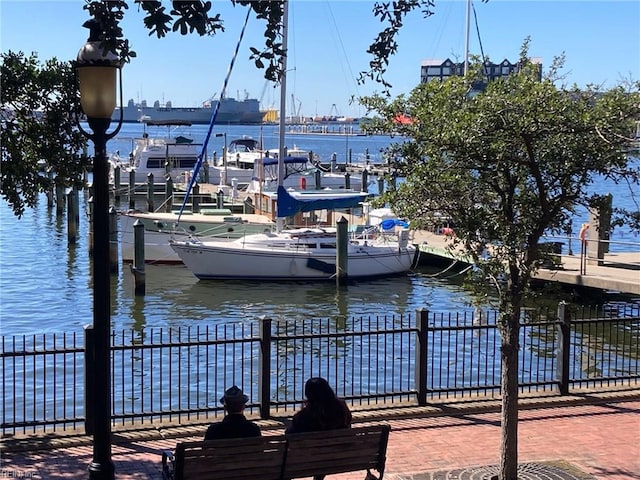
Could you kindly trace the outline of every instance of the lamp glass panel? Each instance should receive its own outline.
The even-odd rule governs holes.
[[[84,66],[77,69],[80,86],[81,105],[87,117],[94,118],[110,118],[116,106],[116,72],[117,68],[100,66]]]

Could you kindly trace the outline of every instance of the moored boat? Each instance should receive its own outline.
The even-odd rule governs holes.
[[[199,279],[288,280],[302,280],[309,281],[328,280],[335,278],[337,266],[338,237],[336,227],[325,228],[308,228],[288,229],[245,236],[229,242],[216,242],[193,237],[182,240],[171,240],[170,244],[186,266]],[[352,233],[347,243],[347,274],[350,279],[362,279],[403,274],[410,270],[415,259],[416,249],[409,241],[409,229],[400,227],[390,234],[376,228],[368,228],[356,235]],[[288,192],[280,186],[277,193],[278,217],[283,218],[292,216],[299,212],[323,209],[333,210],[354,207],[362,203],[364,195],[350,192],[315,192],[311,194]]]
[[[222,242],[236,239],[248,234],[254,234],[272,230],[276,224],[268,217],[260,214],[235,214],[225,209],[215,209],[198,213],[183,212],[181,216],[177,213],[151,212],[147,213],[132,211],[119,213],[119,230],[121,234],[121,253],[123,262],[128,263],[134,261],[135,250],[134,239],[134,225],[138,222],[143,225],[144,235],[144,257],[146,263],[181,264],[182,261],[169,244],[171,239],[183,239],[189,236],[194,236]]]
[[[119,184],[124,185],[129,184],[131,171],[134,173],[135,183],[147,183],[149,174],[153,174],[154,184],[164,184],[168,175],[175,182],[184,183],[186,179],[197,163],[202,151],[202,143],[196,143],[190,133],[185,128],[192,125],[188,122],[174,120],[158,122],[146,119],[143,136],[133,140],[133,150],[125,159],[117,152],[109,158],[109,178],[112,185],[116,183],[116,175],[119,171]],[[167,135],[149,135],[147,127],[167,128]]]

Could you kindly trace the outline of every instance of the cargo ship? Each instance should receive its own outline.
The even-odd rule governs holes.
[[[169,100],[163,107],[157,99],[151,107],[144,101],[137,103],[131,98],[122,110],[123,122],[129,123],[146,121],[184,121],[193,124],[209,124],[218,100],[209,100],[200,107],[173,107]],[[238,100],[231,98],[222,98],[215,124],[262,124],[265,112],[260,111],[260,104],[258,100],[249,98]],[[118,121],[120,117],[120,108],[116,108],[112,116],[112,121]]]

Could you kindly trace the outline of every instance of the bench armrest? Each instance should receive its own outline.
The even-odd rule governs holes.
[[[175,458],[173,452],[168,450],[164,450],[162,454],[162,464],[163,480],[174,480],[175,468]]]

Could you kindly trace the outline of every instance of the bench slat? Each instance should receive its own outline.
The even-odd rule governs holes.
[[[387,424],[373,426],[329,431],[235,439],[178,443],[176,448],[174,479],[179,480],[254,480],[258,477],[262,480],[285,480],[348,472],[373,469],[378,471],[380,480],[383,476],[386,460],[386,452],[390,428]]]
[[[256,437],[225,440],[216,440],[204,442],[192,442],[179,444],[176,451],[177,462],[176,469],[176,479],[213,480],[221,479],[254,480],[256,476],[256,472],[260,472],[260,478],[267,480],[279,480],[286,449],[286,440],[278,437]]]
[[[332,474],[371,469],[377,470],[383,474],[386,458],[386,450],[388,441],[389,425],[365,427],[326,432],[316,432],[290,435],[283,477],[287,479],[306,477],[314,475]]]

